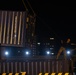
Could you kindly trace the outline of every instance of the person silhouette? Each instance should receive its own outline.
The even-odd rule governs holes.
[[[58,52],[56,59],[58,59],[61,53],[63,52],[64,56],[64,59],[66,59],[66,51],[67,47],[70,47],[71,43],[71,41],[69,37],[66,41],[61,40],[61,46]]]

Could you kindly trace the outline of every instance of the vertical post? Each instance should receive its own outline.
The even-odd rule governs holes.
[[[71,58],[69,61],[69,73],[72,75],[73,75],[73,60]]]
[[[0,61],[1,59],[1,42],[0,44]]]

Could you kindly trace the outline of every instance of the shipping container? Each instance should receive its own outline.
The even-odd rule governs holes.
[[[25,34],[24,34],[26,30],[26,22],[27,12],[25,11],[0,11],[0,42],[2,46],[23,46],[25,41]]]
[[[69,72],[69,61],[67,60],[61,59],[57,60],[55,59],[51,59],[51,57],[29,57],[21,58],[17,57],[19,58],[11,58],[5,59],[0,61],[0,73],[7,72],[5,73],[10,73],[10,72],[14,73],[19,72],[26,72],[27,74],[28,75],[38,75],[40,73],[51,73],[55,72],[56,73],[63,72],[64,73]]]

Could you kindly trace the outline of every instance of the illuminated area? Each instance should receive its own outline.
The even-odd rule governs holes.
[[[50,53],[50,51],[45,52],[47,53],[48,56]]]
[[[50,54],[54,55],[54,53],[52,53]]]
[[[40,42],[36,43],[39,45],[40,45]]]
[[[70,51],[67,51],[68,56],[70,53]]]
[[[9,53],[8,51],[5,51],[5,54],[6,56],[10,54]]]
[[[25,54],[28,55],[30,54],[29,51],[26,51]]]

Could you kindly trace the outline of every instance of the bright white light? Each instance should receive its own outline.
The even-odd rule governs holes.
[[[49,50],[48,52],[47,50],[47,54],[50,54]]]
[[[36,43],[39,45],[40,45],[40,42]]]
[[[27,56],[29,53],[28,51],[25,52]]]
[[[54,53],[52,53],[50,54],[54,55]]]
[[[9,54],[7,50],[5,53],[5,55],[8,55]]]
[[[54,38],[50,38],[50,40],[54,40]]]
[[[67,54],[70,54],[70,51],[67,51]]]

